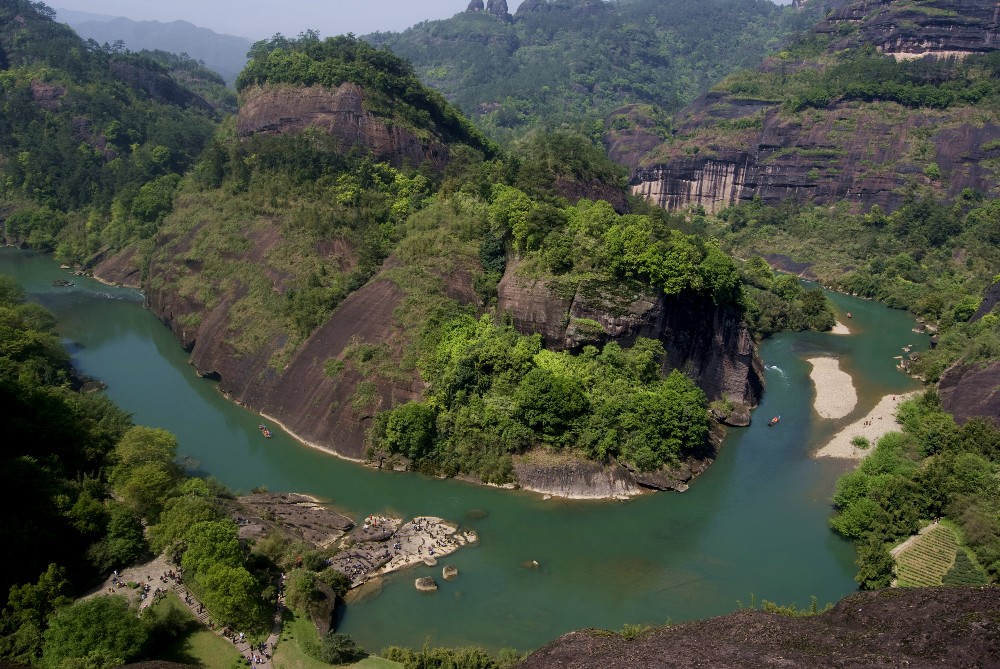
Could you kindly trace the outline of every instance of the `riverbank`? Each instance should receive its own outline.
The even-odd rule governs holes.
[[[350,547],[337,553],[328,561],[331,566],[347,576],[351,582],[350,588],[355,588],[376,577],[418,565],[435,565],[438,559],[451,554],[464,546],[478,542],[478,536],[472,531],[460,531],[458,525],[437,517],[423,516],[403,524],[402,519],[379,516],[369,516],[353,535]]]
[[[895,417],[899,404],[918,395],[919,390],[904,394],[885,395],[867,415],[842,429],[813,455],[818,458],[823,457],[857,460],[863,459],[883,436],[889,432],[899,430]],[[860,448],[851,442],[857,436],[865,438],[869,444],[869,448]]]
[[[840,335],[850,335],[851,331],[845,324],[838,320],[830,331],[831,334]]]
[[[814,409],[821,417],[829,419],[838,419],[847,416],[856,407],[858,398],[852,377],[841,369],[839,359],[831,357],[814,357],[805,359],[812,367],[810,371],[810,377],[815,389]]]

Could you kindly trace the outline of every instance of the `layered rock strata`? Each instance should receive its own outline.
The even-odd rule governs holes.
[[[498,304],[500,309],[511,313],[516,328],[523,333],[540,333],[548,349],[576,349],[588,344],[600,345],[614,340],[628,347],[639,337],[661,340],[667,353],[663,366],[664,372],[679,369],[688,373],[712,400],[723,399],[748,407],[757,406],[763,390],[763,370],[752,335],[736,306],[714,304],[711,300],[692,295],[668,296],[647,287],[586,284],[566,290],[553,281],[532,279],[518,274],[518,262],[511,262],[498,288]]]
[[[349,82],[332,89],[319,86],[303,87],[277,86],[253,87],[243,91],[240,110],[237,122],[237,132],[240,137],[298,132],[311,128],[320,130],[339,140],[340,150],[346,153],[357,147],[372,153],[373,157],[400,166],[406,163],[417,165],[428,162],[441,170],[448,159],[448,150],[443,142],[421,138],[411,131],[368,112],[364,109],[365,92],[361,87]]]
[[[861,210],[876,204],[888,212],[900,206],[910,186],[922,186],[952,199],[968,188],[995,197],[1000,181],[996,165],[1000,155],[1000,122],[993,110],[956,104],[943,111],[876,100],[835,100],[825,108],[788,112],[783,99],[755,99],[752,94],[717,90],[701,97],[676,116],[671,138],[662,143],[641,113],[623,108],[615,116],[635,121],[627,133],[609,128],[605,140],[613,159],[632,167],[632,191],[672,211],[698,205],[711,212],[758,197],[770,205],[792,200],[826,203],[848,202]],[[951,59],[989,53],[1000,48],[1000,5],[966,0],[929,0],[919,3],[861,0],[837,8],[815,28],[816,39],[827,44],[826,55],[871,46],[897,60],[925,58]],[[787,62],[780,55],[769,58],[757,69],[769,75],[821,67],[821,61]]]

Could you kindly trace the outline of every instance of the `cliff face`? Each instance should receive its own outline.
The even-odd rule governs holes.
[[[793,617],[747,609],[722,617],[661,627],[631,639],[609,632],[590,630],[569,633],[529,655],[518,669],[559,667],[563,669],[661,669],[699,667],[719,669],[741,669],[745,667],[804,669],[879,667],[908,667],[912,669],[929,669],[933,667],[997,667],[1000,654],[1000,587],[964,588],[904,588],[854,594],[841,601],[832,610],[812,617]]]
[[[842,34],[852,27],[857,27],[864,42],[875,45],[880,52],[891,55],[898,60],[907,60],[932,55],[939,57],[964,57],[969,55],[987,53],[1000,47],[1000,6],[993,2],[978,2],[967,0],[938,0],[920,5],[889,0],[865,0],[851,3],[835,10],[816,28],[817,32],[835,35]]]
[[[995,422],[1000,421],[1000,361],[986,364],[957,364],[950,368],[940,377],[938,391],[943,409],[952,414],[958,424],[963,424],[972,418],[979,417],[990,419]]]
[[[724,85],[694,102],[677,116],[673,136],[653,150],[648,148],[655,136],[638,121],[627,131],[608,130],[605,141],[614,159],[633,168],[632,191],[670,210],[700,205],[710,212],[757,197],[772,205],[790,199],[826,203],[848,201],[863,209],[876,204],[887,211],[898,207],[910,185],[926,186],[943,196],[955,197],[968,187],[985,194],[996,194],[1000,181],[995,165],[1000,152],[1000,120],[994,110],[954,104],[943,111],[869,99],[835,99],[825,107],[792,112],[771,94],[757,100],[749,92],[733,92]],[[853,2],[836,10],[815,28],[815,38],[826,44],[825,52],[814,62],[787,62],[779,55],[767,59],[758,70],[769,79],[824,67],[821,63],[836,53],[869,45],[899,61],[925,57],[959,59],[1000,49],[999,7],[967,0],[933,0],[919,4],[883,1]]]
[[[498,288],[498,307],[512,315],[515,326],[521,333],[540,333],[547,347],[557,349],[573,349],[586,345],[617,341],[629,347],[638,336],[661,340],[667,352],[663,370],[680,369],[690,374],[711,400],[726,399],[746,407],[757,406],[763,390],[763,370],[752,335],[735,307],[717,305],[706,299],[688,295],[668,296],[651,290],[611,285],[584,285],[568,293],[552,282],[528,279],[518,274],[519,263],[511,262]]]
[[[404,128],[387,124],[384,120],[365,111],[364,104],[365,93],[359,86],[348,83],[333,89],[318,86],[306,87],[272,86],[250,88],[244,91],[236,128],[240,137],[302,131],[311,127],[324,131],[338,140],[342,151],[348,152],[356,146],[372,153],[375,158],[400,167],[404,164],[419,165],[427,161],[440,170],[448,160],[448,150],[443,142],[424,140]]]
[[[233,305],[242,295],[242,290],[222,296],[213,306],[181,295],[171,287],[147,292],[148,306],[174,333],[178,339],[191,353],[190,362],[201,375],[217,379],[223,392],[233,400],[279,423],[304,441],[348,458],[360,460],[365,457],[365,433],[376,410],[421,397],[422,385],[415,371],[407,380],[376,378],[373,398],[360,406],[356,398],[359,384],[366,379],[349,365],[333,377],[326,372],[326,362],[332,359],[343,359],[345,350],[353,343],[384,344],[398,357],[402,337],[392,313],[404,295],[391,281],[375,279],[347,297],[327,320],[279,368],[272,360],[283,342],[275,339],[252,353],[239,352],[230,343]],[[151,267],[152,276],[168,277],[176,269],[167,263]],[[188,325],[193,314],[201,321],[195,326]]]

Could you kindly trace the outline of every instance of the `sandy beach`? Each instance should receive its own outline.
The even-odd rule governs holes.
[[[870,453],[879,439],[889,432],[898,430],[899,426],[895,419],[896,409],[900,403],[917,395],[919,391],[902,395],[886,395],[867,415],[841,430],[815,453],[815,457],[825,457],[860,460]],[[850,442],[856,436],[866,437],[871,445],[868,449],[859,449]]]
[[[857,394],[851,376],[840,369],[839,360],[831,357],[817,357],[806,359],[811,365],[810,377],[816,389],[814,408],[821,417],[831,419],[845,418],[857,405]]]
[[[830,331],[831,334],[840,335],[847,335],[851,334],[850,329],[843,323],[838,320]]]

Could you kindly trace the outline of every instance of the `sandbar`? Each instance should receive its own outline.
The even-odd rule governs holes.
[[[825,457],[860,460],[873,450],[878,440],[887,433],[897,430],[899,426],[895,419],[896,410],[899,404],[919,394],[918,391],[900,395],[885,395],[867,415],[842,429],[815,453],[815,457]],[[854,446],[851,442],[856,435],[864,437],[871,443],[868,449],[862,449]]]
[[[810,378],[815,386],[816,392],[814,407],[818,414],[823,418],[836,419],[845,417],[854,409],[857,403],[857,394],[851,376],[840,369],[839,360],[831,357],[816,357],[807,359],[811,365]]]
[[[851,334],[850,329],[843,323],[838,320],[830,331],[831,334],[840,335],[847,335]]]

